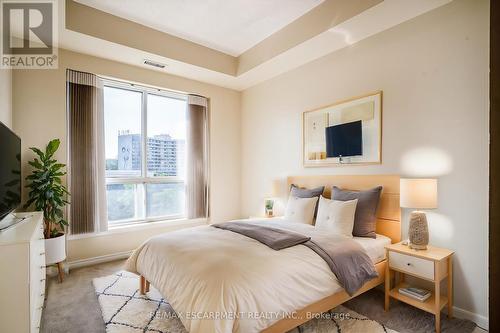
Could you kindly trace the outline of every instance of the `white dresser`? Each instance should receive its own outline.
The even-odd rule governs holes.
[[[41,212],[16,214],[20,216],[29,216],[26,220],[0,233],[0,332],[19,333],[28,333],[39,332],[41,315],[45,296],[45,256],[43,230],[43,216]]]

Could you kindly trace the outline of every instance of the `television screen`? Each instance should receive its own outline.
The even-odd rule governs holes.
[[[0,221],[21,203],[21,139],[3,124],[0,121]]]
[[[325,128],[326,144],[326,149],[327,157],[339,157],[358,156],[362,155],[362,126],[361,121],[356,121],[354,122],[346,123]]]

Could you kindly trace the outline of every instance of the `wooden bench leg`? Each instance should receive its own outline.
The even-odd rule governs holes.
[[[58,274],[60,283],[64,282],[63,281],[64,272],[63,271],[62,264],[60,261],[58,264],[57,262],[58,270]]]
[[[140,289],[140,294],[143,295],[145,294],[146,281],[145,279],[141,274],[140,279],[140,286],[139,291]]]

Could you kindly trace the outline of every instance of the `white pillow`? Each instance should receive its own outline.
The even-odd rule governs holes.
[[[290,196],[287,205],[285,213],[285,219],[294,222],[303,223],[312,225],[317,201],[319,197],[305,198],[301,198]]]
[[[340,201],[327,199],[322,196],[320,198],[317,217],[315,226],[316,228],[330,231],[353,238],[352,232],[354,225],[354,218],[358,199],[347,201]]]

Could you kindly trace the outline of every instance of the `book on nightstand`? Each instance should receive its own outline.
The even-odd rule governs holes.
[[[413,287],[407,287],[405,288],[399,288],[399,293],[400,293],[407,296],[422,302],[426,300],[431,296],[431,292],[427,290]]]

